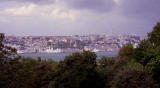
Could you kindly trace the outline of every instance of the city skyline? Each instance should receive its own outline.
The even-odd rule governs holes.
[[[158,0],[0,0],[0,33],[4,33],[7,35],[30,36],[53,36],[74,35],[78,35],[101,34],[126,34],[131,33],[129,34],[145,35],[152,30],[155,24],[159,21],[160,17],[160,12],[159,7],[160,9],[160,1]]]
[[[74,36],[22,36],[24,37],[16,36],[6,36],[4,41],[3,42],[5,45],[14,47],[15,48],[16,48],[18,53],[45,53],[43,52],[47,53],[68,52],[79,52],[85,50],[89,50],[95,52],[113,51],[117,51],[124,45],[128,43],[134,44],[133,45],[133,47],[136,48],[140,41],[144,38],[136,35],[111,35],[113,36],[105,35],[90,35],[82,36],[76,35]]]

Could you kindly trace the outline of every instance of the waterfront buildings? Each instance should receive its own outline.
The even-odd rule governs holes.
[[[95,52],[104,51],[116,51],[124,45],[129,42],[133,44],[134,47],[136,47],[141,40],[141,37],[134,34],[130,34],[128,35],[84,35],[64,36],[6,36],[5,41],[4,39],[4,44],[10,46],[15,47],[18,51],[18,53],[30,53],[47,52],[76,52],[86,50],[90,50]]]

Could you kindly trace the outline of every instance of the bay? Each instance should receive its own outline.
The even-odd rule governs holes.
[[[72,54],[72,52],[67,52],[63,53],[29,53],[19,54],[20,56],[25,57],[29,57],[34,58],[41,57],[41,59],[44,59],[42,60],[47,59],[52,59],[56,61],[64,60],[65,57]],[[117,56],[118,52],[117,51],[114,51],[110,52],[96,52],[97,58],[98,59],[100,59],[102,56],[111,57]]]

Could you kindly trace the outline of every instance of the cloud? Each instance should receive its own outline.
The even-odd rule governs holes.
[[[47,4],[54,3],[56,1],[54,0],[0,0],[0,2],[18,2],[25,3],[29,3],[42,4]]]
[[[14,8],[6,8],[3,13],[4,13],[16,16],[20,16],[23,15],[21,16],[28,15],[29,15],[33,13],[35,8],[36,8],[36,5],[32,4],[31,4],[27,6],[23,6]]]
[[[113,0],[114,2],[120,4],[118,3],[122,0]]]
[[[146,34],[146,32],[148,32],[152,30],[152,28],[157,20],[159,20],[160,15],[159,7],[160,1],[158,0],[54,0],[54,2],[50,2],[50,0],[8,0],[8,2],[3,0],[3,3],[0,2],[0,32],[4,32],[8,34],[33,35],[62,35],[85,34],[96,34],[113,33],[122,34],[127,33]],[[12,1],[17,1],[15,2],[10,2]]]
[[[122,5],[123,9],[127,10],[128,12],[135,13],[145,13],[143,12],[148,13],[152,12],[156,13],[160,11],[159,9],[160,7],[160,0],[122,0],[121,3],[122,1]]]
[[[20,6],[14,7],[4,8],[6,9],[1,10],[0,15],[1,16],[6,17],[6,16],[10,17],[19,18],[27,18],[25,17],[30,18],[34,17],[39,18],[37,17],[49,20],[75,20],[80,13],[79,11],[71,9],[66,8],[66,7],[53,4],[48,5],[44,5],[40,6],[42,5],[32,4],[21,4]]]
[[[107,12],[112,10],[113,7],[114,9],[115,2],[118,0],[114,1],[116,0],[0,0],[1,3],[8,3],[12,2],[11,5],[19,3],[25,4],[23,3],[31,3],[41,5],[46,5],[58,3],[59,5],[59,2],[62,6],[64,5],[70,8],[71,9],[85,10],[89,10],[99,12]],[[1,7],[5,7],[7,6],[3,6]]]
[[[121,0],[121,5],[120,3],[119,9],[120,7],[123,13],[124,11],[124,14],[131,16],[135,16],[140,18],[147,19],[151,20],[151,19],[155,20],[160,18],[160,8],[159,10],[160,6],[160,0]]]
[[[103,12],[108,12],[109,11],[114,7],[115,3],[113,0],[60,0],[66,3],[70,8],[79,9],[85,9],[94,11]]]
[[[66,9],[58,8],[53,9],[51,12],[47,13],[43,12],[40,14],[44,17],[46,17],[50,19],[55,19],[68,20],[75,20],[77,16],[79,13],[78,11]]]

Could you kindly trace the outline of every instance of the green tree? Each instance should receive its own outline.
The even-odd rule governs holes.
[[[8,59],[10,59],[17,53],[16,49],[8,46],[5,46],[3,43],[4,38],[4,34],[2,33],[0,33],[0,64],[2,64],[8,61],[10,60]]]
[[[57,71],[53,74],[53,80],[50,85],[51,88],[102,88],[104,84],[103,80],[99,77],[99,75],[96,71],[96,54],[88,51],[85,51],[81,53],[74,53],[71,55],[66,57],[64,61],[62,61],[59,63]]]
[[[148,41],[150,40],[144,39],[146,40],[142,40],[138,46],[138,47],[134,49],[133,54],[133,58],[138,62],[144,65],[145,65],[144,60],[141,60],[145,57],[147,50],[148,52],[148,49],[152,48],[152,46],[150,42]]]
[[[118,53],[118,56],[123,57],[131,57],[131,56],[133,52],[133,45],[130,43],[128,43],[121,48],[120,49]]]
[[[24,69],[29,70],[33,67],[39,65],[40,61],[39,63],[39,58],[38,60],[28,57],[25,58],[23,57],[20,62],[23,66]]]
[[[159,76],[160,72],[160,46],[155,49],[150,50],[150,52],[146,55],[144,60],[148,60],[145,67],[147,71],[149,71],[151,73],[154,80],[160,83],[160,74]]]
[[[102,56],[100,60],[98,60],[98,62],[99,66],[100,66],[104,68],[108,66],[112,66],[115,62],[115,58],[113,58]]]
[[[114,69],[115,61],[117,58],[113,58],[102,56],[104,57],[100,57],[102,58],[98,60],[97,63],[98,63],[97,70],[98,71],[100,76],[103,78],[104,78],[105,85],[103,86],[106,88],[110,88],[110,84],[111,86],[110,82],[111,82],[116,71],[115,67]]]
[[[152,32],[148,33],[148,38],[151,43],[155,46],[159,46],[160,44],[160,22],[158,22],[156,26],[154,28]]]
[[[159,72],[160,68],[159,70],[160,66],[160,63],[159,65],[160,61],[159,59],[160,55],[159,57],[160,53],[160,23],[157,23],[157,24],[154,28],[152,32],[148,33],[148,39],[146,39],[140,42],[140,43],[136,49],[135,48],[133,55],[133,59],[134,57],[136,61],[142,64],[147,71],[151,74],[154,80],[160,84],[160,75],[159,77],[160,71]]]
[[[46,60],[42,60],[41,62],[51,65],[54,70],[56,70],[59,63],[60,62],[55,61],[52,59],[48,59]]]
[[[24,56],[20,61],[20,62],[22,65],[22,70],[25,70],[25,73],[27,73],[29,77],[27,78],[29,81],[29,87],[27,88],[47,88],[51,80],[51,78],[50,74],[54,72],[55,71],[58,64],[59,63],[50,59],[45,60],[41,60],[41,59],[39,56],[37,59],[28,57],[24,58]]]
[[[157,85],[154,84],[151,76],[145,71],[140,67],[138,68],[131,67],[133,68],[129,68],[122,71],[117,74],[114,78],[112,82],[113,82],[113,84],[111,88],[158,88]]]
[[[16,49],[12,48],[13,47],[6,46],[3,44],[4,36],[5,35],[1,33],[0,36],[0,87],[7,88],[28,88],[28,84],[29,86],[28,81],[29,83],[28,79],[29,77],[25,70],[22,67],[22,66],[19,61],[20,59],[20,57],[15,57],[16,53]]]
[[[51,76],[51,72],[52,74],[54,70],[51,65],[43,62],[39,63],[41,64],[34,66],[35,67],[31,68],[32,78],[33,82],[32,80],[33,84],[32,82],[32,88],[48,88],[50,81],[52,80],[50,74]]]

